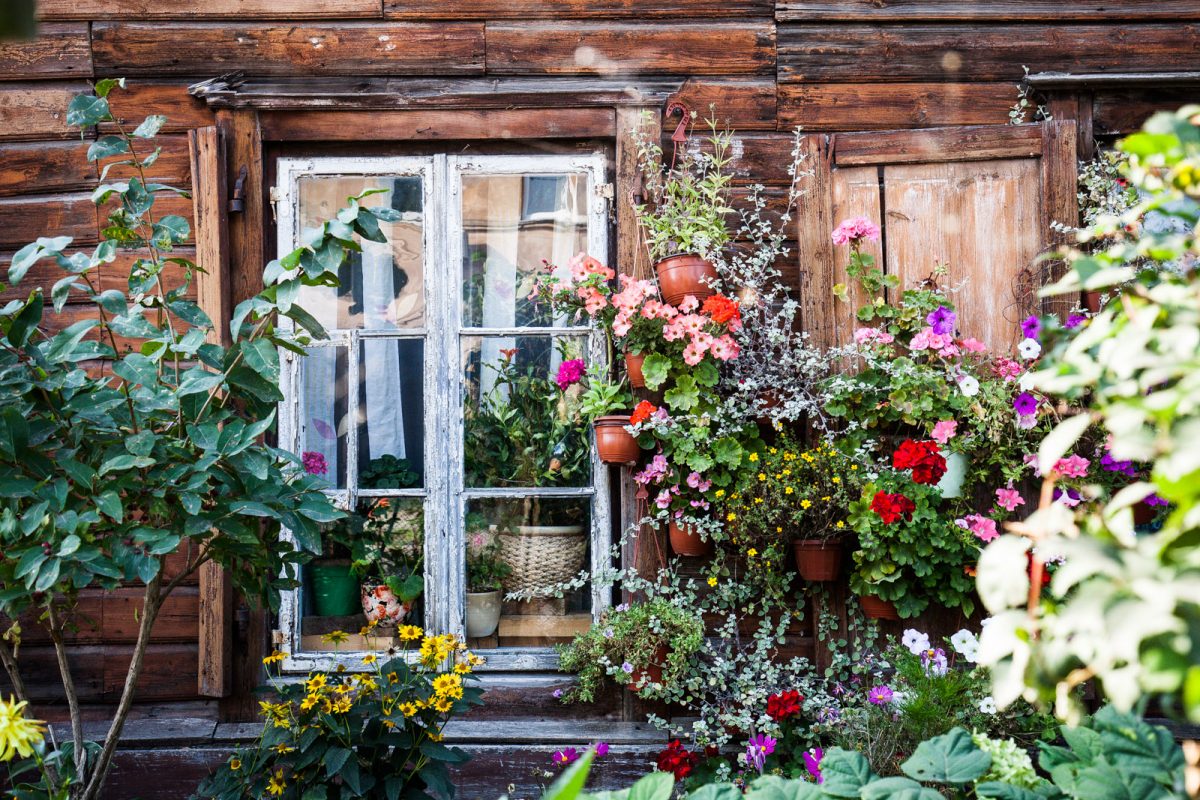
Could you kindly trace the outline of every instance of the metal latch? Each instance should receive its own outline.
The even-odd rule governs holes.
[[[595,188],[596,195],[601,198],[611,202],[614,198],[614,185],[611,183],[604,183],[602,184],[598,184]]]

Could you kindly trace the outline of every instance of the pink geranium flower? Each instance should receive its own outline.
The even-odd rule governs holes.
[[[714,341],[710,347],[710,351],[714,357],[722,361],[728,361],[737,357],[739,353],[739,346],[735,340],[729,335],[723,335]]]
[[[963,518],[956,519],[955,524],[964,529],[971,531],[977,538],[986,543],[996,539],[999,535],[995,521],[990,518],[977,514],[970,514]]]
[[[870,220],[864,217],[856,217],[843,220],[832,233],[832,242],[837,245],[844,245],[864,239],[872,241],[878,241],[880,234],[880,228]]]
[[[704,351],[697,347],[694,342],[688,344],[683,351],[683,358],[686,364],[690,366],[694,366],[700,363],[703,359]]]
[[[859,328],[854,331],[854,339],[857,344],[863,344],[875,342],[882,344],[889,344],[893,342],[894,338],[891,334],[872,328]]]
[[[969,352],[978,353],[986,352],[987,348],[985,344],[979,340],[974,338],[967,338],[960,342],[961,348]]]
[[[946,445],[948,441],[956,435],[957,423],[955,420],[941,420],[934,425],[930,436],[941,445]]]
[[[561,362],[555,380],[560,390],[565,390],[572,385],[576,384],[582,379],[585,370],[584,361],[580,359],[572,359]]]

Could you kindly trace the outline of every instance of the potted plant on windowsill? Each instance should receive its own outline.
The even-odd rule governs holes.
[[[638,160],[643,179],[645,202],[634,206],[640,230],[651,261],[655,262],[659,285],[666,302],[677,307],[689,295],[700,301],[716,292],[719,272],[708,256],[719,251],[730,240],[725,216],[732,212],[728,199],[731,178],[725,171],[730,161],[731,132],[718,131],[715,120],[708,120],[707,150],[686,150],[678,164],[667,170],[664,166],[662,150],[654,127],[643,125],[637,132]]]
[[[466,555],[466,574],[467,582],[465,620],[466,635],[470,638],[490,637],[498,627],[502,606],[501,590],[504,581],[512,572],[512,568],[503,560],[500,544],[490,532],[476,530],[469,534]]]
[[[405,620],[424,589],[424,511],[420,501],[411,503],[402,498],[379,498],[361,501],[364,513],[358,515],[353,566],[361,581],[360,592],[361,607],[368,623],[386,627],[396,625]]]
[[[598,623],[566,645],[559,646],[560,670],[577,674],[577,683],[563,695],[564,702],[592,702],[608,678],[637,692],[643,697],[652,698],[682,679],[692,658],[703,645],[704,622],[694,611],[680,607],[662,598],[655,598],[643,603],[619,606],[603,615]]]

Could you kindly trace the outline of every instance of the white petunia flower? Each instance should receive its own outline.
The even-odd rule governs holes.
[[[955,651],[962,655],[965,647],[978,647],[978,641],[976,636],[969,629],[961,629],[950,637],[950,641]]]
[[[905,629],[901,642],[913,655],[918,655],[930,648],[930,640],[928,635],[915,629]]]
[[[957,380],[960,390],[964,396],[972,397],[978,394],[979,390],[979,382],[973,377],[968,375],[957,378]]]
[[[1036,358],[1041,354],[1041,346],[1037,340],[1031,338],[1027,338],[1018,343],[1018,351],[1022,358],[1029,360]]]
[[[979,704],[979,711],[986,714],[993,714],[997,713],[997,707],[994,699],[990,696],[983,699]]]

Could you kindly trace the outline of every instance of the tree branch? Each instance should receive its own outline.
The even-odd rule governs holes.
[[[50,597],[46,604],[49,631],[53,642],[60,675],[68,704],[74,750],[74,757],[76,780],[83,781],[86,758],[82,726],[82,719],[78,696],[67,655],[63,634],[64,626],[62,619],[55,607],[54,598]]]

